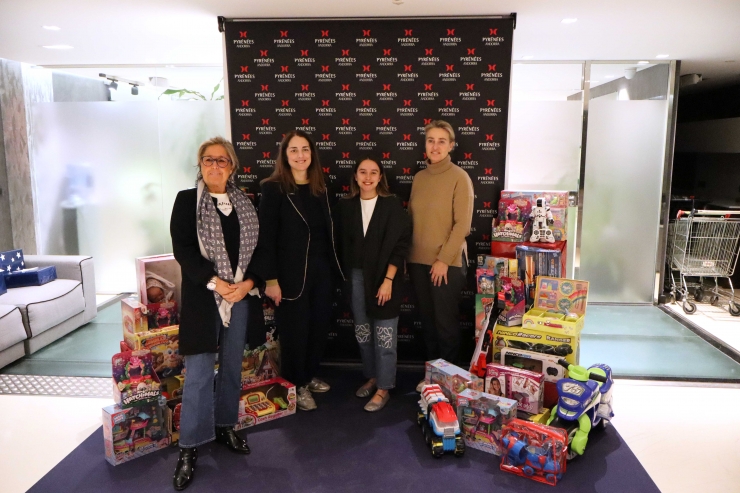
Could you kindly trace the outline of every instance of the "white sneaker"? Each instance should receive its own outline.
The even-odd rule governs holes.
[[[423,386],[427,384],[427,383],[424,378],[418,384],[416,387],[416,392],[417,392],[421,393]]]
[[[317,378],[313,378],[307,385],[309,391],[321,393],[329,391],[331,387],[329,384]]]
[[[299,409],[305,411],[315,410],[317,406],[312,396],[310,391],[307,386],[302,386],[297,389],[297,395],[296,404]]]

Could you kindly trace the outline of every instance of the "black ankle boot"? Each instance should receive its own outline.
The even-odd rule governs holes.
[[[250,454],[250,449],[247,444],[247,440],[238,436],[232,427],[216,427],[216,440],[217,442],[226,444],[228,448],[234,452],[242,454]]]
[[[193,448],[181,448],[177,465],[173,479],[173,483],[175,490],[180,491],[185,489],[193,479],[197,457],[197,450],[194,446]]]

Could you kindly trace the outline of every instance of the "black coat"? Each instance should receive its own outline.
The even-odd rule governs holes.
[[[305,219],[306,211],[303,201],[298,193],[283,193],[278,182],[264,182],[261,187],[261,196],[259,207],[260,232],[257,248],[250,267],[264,281],[277,279],[284,299],[297,299],[303,294],[307,266],[310,228]],[[319,199],[332,245],[332,263],[336,268],[335,274],[343,277],[335,247],[334,226],[330,211],[327,191]]]
[[[374,319],[391,319],[400,315],[401,293],[400,286],[404,278],[404,262],[411,244],[411,220],[396,196],[379,196],[364,238],[363,249],[363,275],[365,291],[365,303],[367,315]],[[362,239],[363,228],[360,198],[356,197],[340,200],[336,208],[336,214],[339,230],[341,263],[348,277],[353,261],[354,242]],[[385,277],[389,263],[399,268],[393,280],[391,299],[382,306],[378,305],[375,296]]]
[[[174,256],[181,268],[182,273],[179,342],[179,351],[183,356],[218,351],[218,311],[213,292],[207,289],[206,284],[217,273],[214,263],[202,256],[198,245],[196,210],[197,188],[179,191],[173,207],[170,225]],[[260,299],[250,296],[246,296],[250,306],[250,326],[254,315],[261,317],[261,310],[252,307],[261,307]],[[254,260],[249,264],[245,278],[252,278],[259,287],[259,281],[252,271]]]

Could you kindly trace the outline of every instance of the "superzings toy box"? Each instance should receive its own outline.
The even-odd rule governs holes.
[[[466,389],[457,396],[457,412],[463,438],[467,446],[489,453],[500,456],[502,452],[500,440],[503,425],[516,418],[517,401],[469,389]]]
[[[523,329],[545,329],[566,336],[579,336],[584,324],[587,304],[589,282],[584,281],[541,276],[536,279],[536,290],[534,303],[531,309],[524,314],[522,325]]]

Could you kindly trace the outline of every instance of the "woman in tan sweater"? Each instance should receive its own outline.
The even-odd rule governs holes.
[[[425,126],[426,142],[427,168],[420,171],[414,177],[408,208],[413,224],[412,246],[408,259],[408,268],[418,300],[425,343],[427,360],[441,358],[454,363],[458,355],[460,334],[459,317],[459,303],[461,292],[465,284],[467,263],[467,251],[465,239],[471,228],[474,195],[472,182],[466,171],[452,163],[449,155],[455,144],[454,129],[446,121],[436,120]]]

